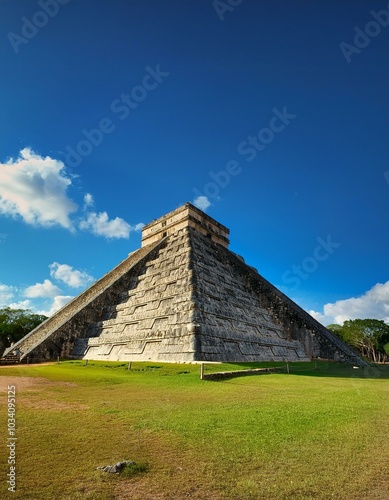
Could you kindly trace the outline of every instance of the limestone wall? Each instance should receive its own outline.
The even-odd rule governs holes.
[[[138,277],[136,286],[127,290],[123,290],[119,301],[111,302],[111,318],[101,322],[95,322],[92,326],[93,336],[87,340],[84,359],[142,360],[186,362],[194,359],[195,347],[192,322],[193,311],[192,288],[192,271],[189,264],[189,246],[185,228],[169,238],[168,244],[161,247],[155,258],[146,262],[142,274]]]

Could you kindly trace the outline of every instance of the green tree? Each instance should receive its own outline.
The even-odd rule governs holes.
[[[336,325],[332,324],[327,327],[344,341],[357,349],[361,355],[374,362],[384,361],[389,353],[385,346],[389,343],[389,325],[382,320],[370,319],[358,319],[345,321],[342,325]]]
[[[12,309],[8,307],[6,308],[0,309],[0,353],[2,353],[6,347],[10,346],[12,342],[16,342],[19,340],[41,323],[47,318],[46,316],[33,313],[29,310],[17,309]]]

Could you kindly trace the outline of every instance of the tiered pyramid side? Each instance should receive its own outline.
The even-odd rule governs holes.
[[[299,361],[317,358],[342,360],[359,365],[366,364],[357,353],[261,276],[251,267],[245,264],[242,258],[223,247],[214,243],[199,233],[191,231],[191,243],[194,275],[196,311],[195,317],[197,337],[199,341],[197,352],[198,359],[218,361],[237,361],[280,360]]]
[[[246,362],[275,360],[308,361],[309,358],[300,340],[289,338],[273,314],[261,305],[260,298],[251,288],[247,280],[247,266],[237,266],[233,253],[214,243],[199,233],[191,232],[191,242],[193,265],[195,280],[196,323],[199,342],[197,354],[200,360]]]
[[[84,336],[93,322],[104,317],[107,312],[107,306],[116,300],[123,291],[134,285],[134,281],[141,272],[145,261],[151,259],[158,252],[158,248],[163,244],[163,239],[153,244],[141,248],[129,255],[126,259],[66,305],[11,347],[5,351],[4,356],[11,352],[19,351],[21,360],[28,357],[33,361],[40,361],[48,359],[54,359],[58,356],[63,357],[70,356],[76,341],[79,337]]]
[[[130,287],[123,290],[118,300],[112,302],[110,306],[111,319],[91,323],[89,338],[84,339],[83,353],[79,352],[86,359],[125,360],[146,360],[173,362],[189,362],[195,360],[195,343],[193,321],[194,304],[192,298],[192,284],[193,276],[189,258],[190,250],[187,230],[183,229],[168,237],[153,259],[147,259],[142,270]]]

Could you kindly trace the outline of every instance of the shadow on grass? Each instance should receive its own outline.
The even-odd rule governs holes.
[[[308,362],[291,362],[287,364],[285,361],[279,362],[257,362],[245,363],[240,362],[220,363],[204,362],[204,375],[222,372],[228,372],[228,376],[224,375],[219,381],[231,378],[253,376],[275,373],[287,375],[289,370],[289,374],[316,377],[326,377],[368,379],[389,379],[389,364],[372,365],[359,368],[346,363],[319,360]],[[197,374],[200,375],[200,362],[196,363],[178,364],[174,363],[126,362],[88,361],[82,360],[63,360],[59,365],[57,362],[34,365],[18,365],[8,368],[12,370],[20,366],[33,368],[37,370],[41,368],[66,368],[76,367],[88,371],[97,369],[101,373],[105,370],[115,374],[125,381],[124,374],[143,374],[163,376],[178,376],[183,377]],[[268,373],[249,373],[256,369],[277,369]]]
[[[374,365],[357,368],[345,363],[328,363],[325,365],[318,365],[317,368],[309,369],[298,368],[291,367],[290,372],[295,375],[300,375],[322,377],[326,377],[349,378],[349,377],[361,379],[389,379],[389,365]]]
[[[303,362],[289,363],[289,367],[285,362],[273,363],[231,363],[220,366],[214,365],[206,365],[205,373],[215,374],[222,371],[225,372],[229,371],[229,374],[219,379],[211,379],[220,381],[231,378],[246,376],[264,375],[270,373],[250,373],[249,369],[266,368],[276,368],[275,373],[283,373],[287,374],[296,375],[319,377],[353,378],[362,379],[389,379],[389,364],[372,365],[358,368],[345,363],[318,361],[316,362]],[[247,375],[243,370],[248,370]]]

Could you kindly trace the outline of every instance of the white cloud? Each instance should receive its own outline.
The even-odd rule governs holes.
[[[51,307],[47,310],[42,310],[37,313],[42,314],[49,317],[59,310],[71,300],[75,297],[71,296],[65,296],[59,295],[54,297]]]
[[[0,284],[0,305],[2,306],[8,304],[8,303],[14,296],[14,287],[2,284]]]
[[[93,194],[87,193],[84,197],[84,209],[85,209],[94,205],[94,199],[92,195]]]
[[[211,206],[211,202],[209,200],[206,196],[199,196],[193,200],[193,205],[200,209],[200,210],[205,211]]]
[[[389,280],[383,284],[379,283],[375,285],[369,290],[359,297],[353,297],[343,300],[339,300],[334,303],[325,304],[323,308],[323,312],[310,311],[308,312],[320,322],[326,325],[333,323],[343,324],[346,320],[374,318],[373,319],[383,320],[389,324]]]
[[[85,272],[73,269],[73,267],[65,264],[60,264],[55,262],[49,265],[50,271],[50,276],[55,279],[62,282],[71,287],[76,288],[83,287],[94,280],[94,278]]]
[[[87,214],[85,219],[80,221],[80,229],[89,231],[96,235],[108,238],[129,238],[130,232],[133,231],[140,231],[144,225],[142,223],[132,226],[122,219],[118,217],[110,220],[107,212],[99,212],[101,213],[91,212]]]
[[[45,279],[43,283],[38,283],[34,285],[27,287],[24,291],[24,296],[28,298],[53,298],[60,294],[61,290],[49,280]]]
[[[48,156],[43,157],[35,153],[29,148],[24,148],[15,160],[11,158],[5,163],[0,163],[0,213],[14,217],[20,217],[28,224],[47,227],[61,226],[73,232],[75,231],[74,223],[70,216],[79,210],[77,204],[66,194],[73,181],[66,175],[64,163]],[[133,227],[121,218],[109,219],[106,211],[98,213],[90,211],[82,218],[79,227],[96,235],[108,238],[129,238],[130,231],[140,231],[144,224],[138,224]],[[90,209],[94,204],[94,196],[90,193],[85,193],[83,210]]]
[[[27,299],[28,300],[24,300],[12,303],[11,303],[7,306],[12,309],[32,309],[32,305],[31,301]]]
[[[138,232],[142,230],[145,225],[144,223],[140,223],[136,224],[137,225],[131,227],[131,231],[132,230],[136,232]]]
[[[0,163],[0,213],[15,217],[20,216],[26,223],[48,227],[57,225],[72,230],[72,224],[69,215],[77,210],[77,205],[67,195],[67,190],[72,181],[66,176],[64,164],[60,161],[47,156],[43,157],[34,153],[30,148],[24,148],[16,160],[11,159],[4,164]]]

